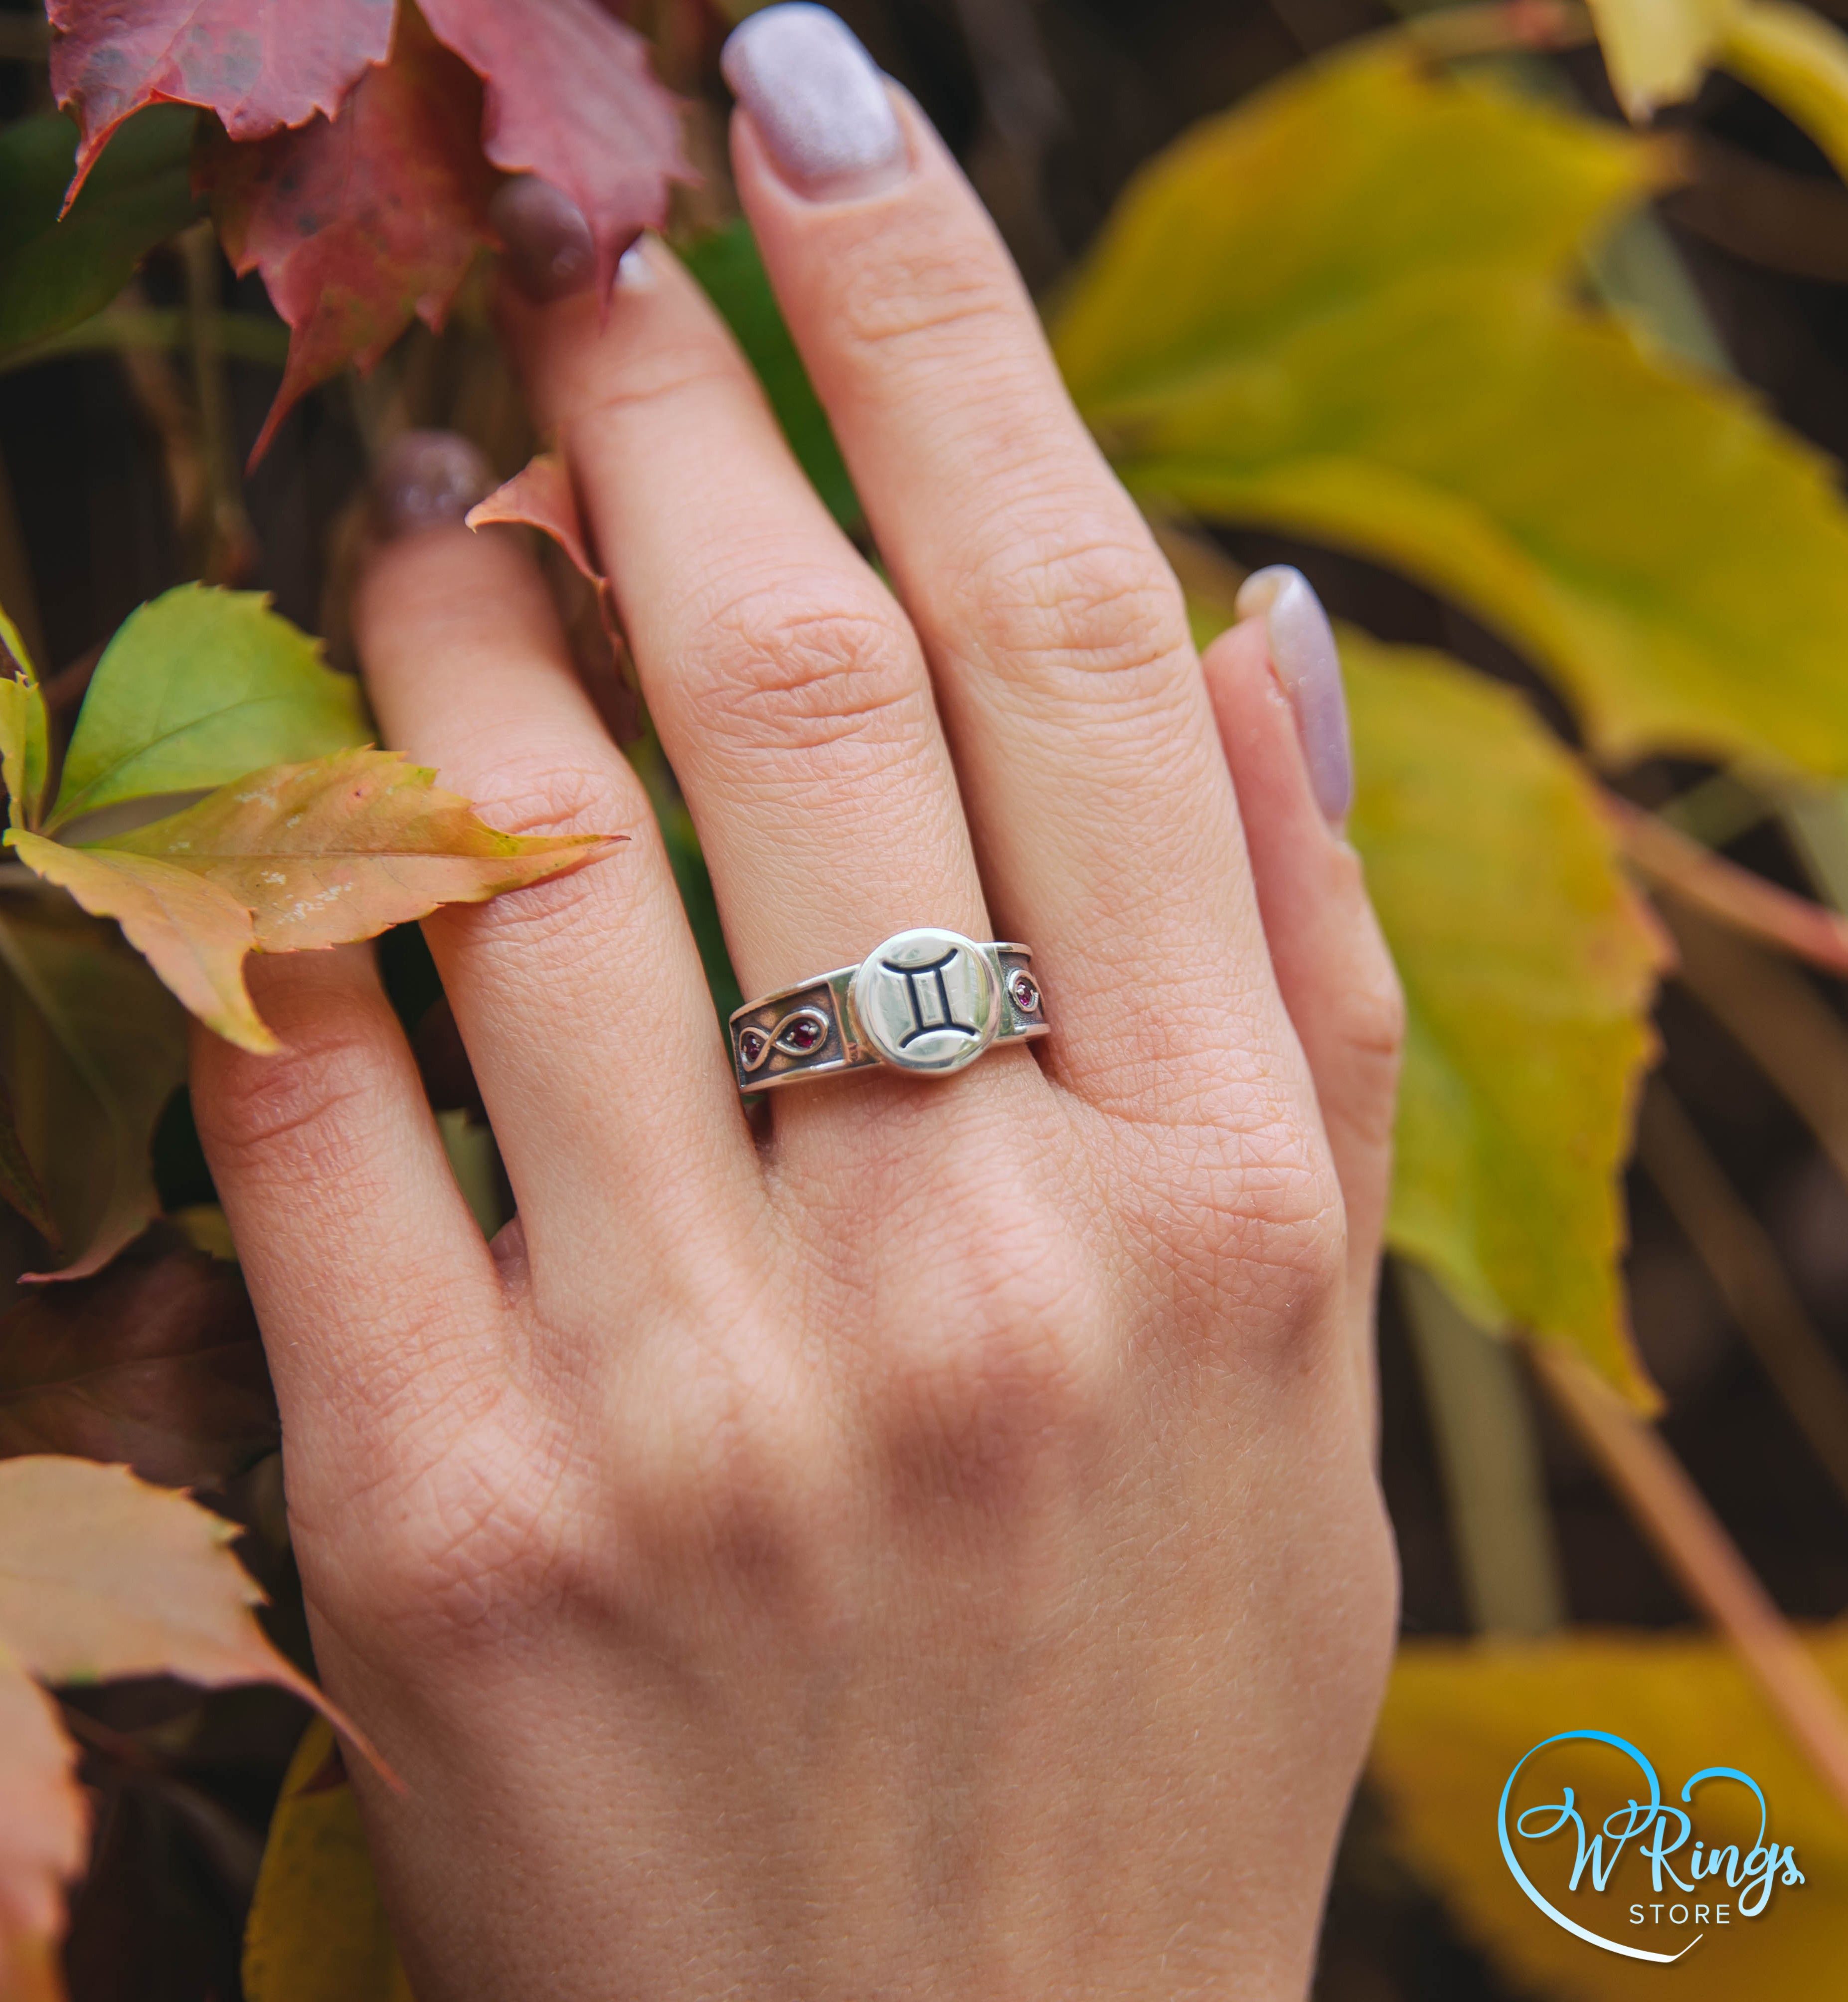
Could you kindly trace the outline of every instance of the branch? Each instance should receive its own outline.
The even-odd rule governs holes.
[[[1607,793],[1602,804],[1616,828],[1626,859],[1648,879],[1731,927],[1752,935],[1838,975],[1848,975],[1848,919],[1779,887],[1708,850],[1632,803]]]
[[[1587,1365],[1557,1345],[1533,1344],[1531,1351],[1539,1376],[1692,1601],[1721,1630],[1762,1692],[1839,1802],[1848,1810],[1848,1712],[1675,1456],[1654,1429],[1637,1419]]]

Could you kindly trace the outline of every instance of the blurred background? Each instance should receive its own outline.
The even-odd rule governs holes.
[[[1329,1910],[1316,1995],[1330,2002],[1491,2002],[1524,1996],[1622,1994],[1633,1972],[1703,1993],[1697,1967],[1641,1970],[1553,1953],[1543,1920],[1496,1901],[1493,1798],[1511,1760],[1550,1728],[1549,1687],[1588,1710],[1602,1679],[1649,1712],[1669,1690],[1706,1690],[1683,1735],[1784,1743],[1661,1541],[1518,1345],[1487,1344],[1428,1282],[1394,1266],[1382,1289],[1383,1477],[1400,1544],[1407,1643],[1470,1642],[1466,1659],[1509,1665],[1483,1713],[1520,1690],[1505,1729],[1456,1714],[1457,1742],[1481,1743],[1480,1785],[1419,1805],[1416,1733],[1444,1728],[1414,1705],[1355,1808]],[[1654,1010],[1661,1054],[1624,1188],[1630,1226],[1623,1269],[1637,1350],[1664,1400],[1657,1429],[1780,1613],[1798,1624],[1848,1615],[1848,1438],[1828,1433],[1848,1344],[1848,1039],[1839,980],[1669,898],[1662,906],[1681,957]],[[336,382],[305,400],[225,511],[211,464],[241,467],[275,390],[281,354],[225,361],[215,415],[183,354],[151,349],[0,357],[0,598],[37,634],[54,706],[69,713],[101,644],[138,603],[201,571],[274,593],[279,609],[342,649],[343,550],[371,456],[406,423],[456,424],[511,473],[533,444],[472,296],[443,336],[414,328],[369,384]],[[915,93],[968,169],[1037,295],[1055,303],[1135,171],[1187,128],[1327,52],[1403,24],[1376,0],[840,0],[843,13],[885,68]],[[1748,385],[1763,408],[1836,461],[1848,456],[1848,192],[1815,140],[1747,85],[1717,71],[1652,127],[1674,141],[1675,180],[1647,204],[1643,278],[1601,295],[1668,349]],[[301,1716],[285,1697],[249,1690],[209,1699],[142,1686],[81,1699],[103,1816],[97,1865],[77,1902],[71,1978],[81,2002],[230,2002],[261,1836]],[[1571,746],[1581,727],[1552,680],[1459,606],[1394,570],[1317,542],[1222,523],[1201,534],[1228,573],[1282,561],[1303,569],[1334,615],[1383,641],[1438,649],[1512,688]],[[1607,781],[1768,883],[1825,905],[1848,888],[1828,834],[1714,761],[1652,758],[1605,771]],[[654,37],[663,75],[687,97],[703,188],[683,197],[675,231],[692,242],[730,221],[716,58],[728,16],[702,0],[628,8]],[[1848,1887],[1812,1871],[1804,1945],[1787,1965],[1769,1925],[1726,1965],[1736,1991],[1794,1997],[1841,1992]],[[1548,13],[1530,47],[1501,36],[1518,87],[1616,126],[1623,122],[1596,42]],[[204,286],[225,312],[274,322],[261,284],[176,242],[153,253],[135,283],[143,306],[183,306]],[[438,1102],[468,1111],[469,1081],[413,936],[385,946]],[[286,1640],[301,1644],[272,1461],[228,1491]],[[47,109],[43,16],[11,0],[0,12],[0,119]],[[213,1201],[182,1098],[162,1122],[156,1160],[166,1207],[189,1212]],[[1485,1885],[1473,1889],[1417,1828],[1429,1816],[1478,1817]],[[1848,1857],[1841,1807],[1818,1795],[1815,1840]],[[1611,1655],[1549,1655],[1563,1634],[1615,1636]]]

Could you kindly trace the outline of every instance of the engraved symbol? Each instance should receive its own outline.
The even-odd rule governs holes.
[[[1023,1014],[1038,1013],[1041,1006],[1041,997],[1036,983],[1023,969],[1016,968],[1009,974],[1007,984],[1009,996],[1017,1011]]]
[[[750,1024],[738,1031],[737,1049],[741,1067],[747,1073],[756,1072],[767,1062],[772,1052],[794,1058],[810,1057],[823,1047],[832,1027],[828,1017],[818,1008],[810,1006],[797,1010],[778,1020],[769,1031]]]
[[[880,962],[884,969],[905,978],[913,1026],[898,1040],[900,1048],[906,1048],[919,1036],[947,1028],[973,1038],[978,1031],[976,1025],[958,1018],[945,978],[945,971],[958,960],[961,948],[952,946],[937,959],[923,964],[905,964],[886,959]]]

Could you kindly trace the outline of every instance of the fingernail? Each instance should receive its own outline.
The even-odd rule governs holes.
[[[882,75],[851,30],[827,8],[796,0],[754,13],[734,30],[724,47],[720,65],[727,82],[755,124],[782,176],[803,195],[826,200],[870,194],[896,184],[908,171],[905,144]]]
[[[1327,820],[1338,826],[1353,804],[1353,775],[1348,714],[1338,653],[1326,612],[1306,577],[1292,566],[1277,565],[1259,569],[1247,577],[1237,594],[1235,607],[1240,618],[1263,615],[1267,620],[1271,663],[1292,706],[1315,797]]]
[[[522,176],[504,183],[492,198],[488,211],[490,224],[503,246],[505,270],[522,294],[535,304],[548,304],[591,289],[596,272],[595,249],[588,225],[577,205],[557,188],[535,176]]]
[[[430,528],[460,522],[469,509],[492,490],[496,483],[487,460],[475,445],[455,433],[426,429],[403,433],[385,449],[374,473],[372,485],[373,516],[380,538],[388,541]]]

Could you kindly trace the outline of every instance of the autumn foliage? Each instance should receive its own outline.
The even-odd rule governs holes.
[[[246,973],[251,954],[320,949],[385,935],[459,1182],[490,1231],[510,1212],[454,1022],[412,927],[439,905],[475,902],[583,866],[621,867],[597,837],[521,837],[378,741],[341,649],[337,590],[326,642],[281,617],[263,594],[214,584],[252,574],[239,462],[350,402],[369,447],[409,420],[478,434],[507,477],[470,525],[537,528],[587,684],[647,783],[721,1010],[736,998],[696,835],[636,696],[617,609],[573,497],[572,469],[518,422],[481,413],[511,396],[483,298],[497,247],[490,204],[508,176],[535,175],[577,204],[606,302],[625,247],[664,228],[762,378],[795,455],[844,529],[876,556],[846,469],[747,229],[710,182],[696,198],[683,106],[662,70],[719,109],[710,58],[724,24],[703,0],[629,11],[598,0],[50,0],[49,112],[0,131],[0,368],[101,351],[194,369],[193,433],[169,442],[169,471],[194,562],[112,633],[92,661],[34,659],[23,613],[0,610],[0,1197],[26,1247],[0,1317],[0,2002],[59,1994],[65,1889],[84,1870],[90,1823],[70,1730],[92,1728],[48,1691],[162,1671],[215,1686],[264,1683],[318,1704],[304,1641],[277,1644],[231,1543],[230,1489],[267,1480],[267,1543],[286,1596],[274,1402],[235,1248],[208,1190],[163,1197],[153,1147],[185,1124],[187,1017],[257,1053],[276,1047]],[[1206,119],[1146,162],[1049,293],[1047,329],[1075,402],[1165,546],[1204,640],[1230,618],[1240,571],[1227,554],[1240,533],[1355,559],[1446,609],[1428,644],[1341,633],[1358,765],[1350,832],[1408,996],[1409,1038],[1389,1240],[1429,1358],[1484,1331],[1585,1374],[1594,1388],[1560,1407],[1623,1484],[1663,1397],[1631,1339],[1625,1188],[1670,917],[1689,951],[1682,972],[1737,989],[1759,962],[1799,989],[1782,1017],[1808,1024],[1801,1062],[1735,1006],[1728,1026],[1848,1173],[1839,1109],[1811,1085],[1846,1062],[1790,961],[1848,971],[1848,518],[1837,466],[1670,337],[1686,332],[1606,251],[1680,170],[1682,156],[1613,120],[1516,92],[1466,63],[1484,52],[1528,60],[1590,30],[1557,0],[1458,8],[1332,51]],[[1480,1775],[1429,1755],[1435,1717],[1480,1766],[1519,1729],[1511,1704],[1545,1676],[1604,1701],[1691,1690],[1780,1749],[1807,1829],[1834,1826],[1829,1749],[1848,1718],[1826,1693],[1796,1714],[1777,1665],[1797,1645],[1774,1613],[1742,1620],[1712,1575],[1735,1561],[1717,1521],[1629,1503],[1721,1639],[1679,1652],[1572,1638],[1500,1662],[1410,1645],[1376,1764],[1403,1854],[1520,1979],[1568,1981],[1453,1834]],[[251,2002],[406,1993],[336,1746],[339,1718],[316,1721],[281,1783],[245,1939]],[[1617,99],[1637,117],[1683,99],[1721,64],[1783,108],[1838,164],[1848,162],[1848,37],[1785,0],[1598,0],[1594,9]],[[1658,1093],[1645,1128],[1682,1151],[1650,1170],[1749,1320],[1739,1274],[1774,1258]],[[1780,1308],[1763,1366],[1848,1495],[1848,1393],[1839,1363]],[[1739,826],[1786,828],[1811,860],[1795,888],[1720,853]],[[221,407],[226,359],[268,369],[272,403],[235,441]],[[184,309],[150,300],[136,274],[149,258],[189,261]],[[1782,1993],[1818,1994],[1822,1946],[1801,1935]],[[260,280],[275,317],[228,305],[225,270]],[[439,356],[478,396],[412,393]],[[1491,676],[1445,650],[1470,629],[1508,672]],[[343,500],[330,518],[336,584],[357,512]]]

